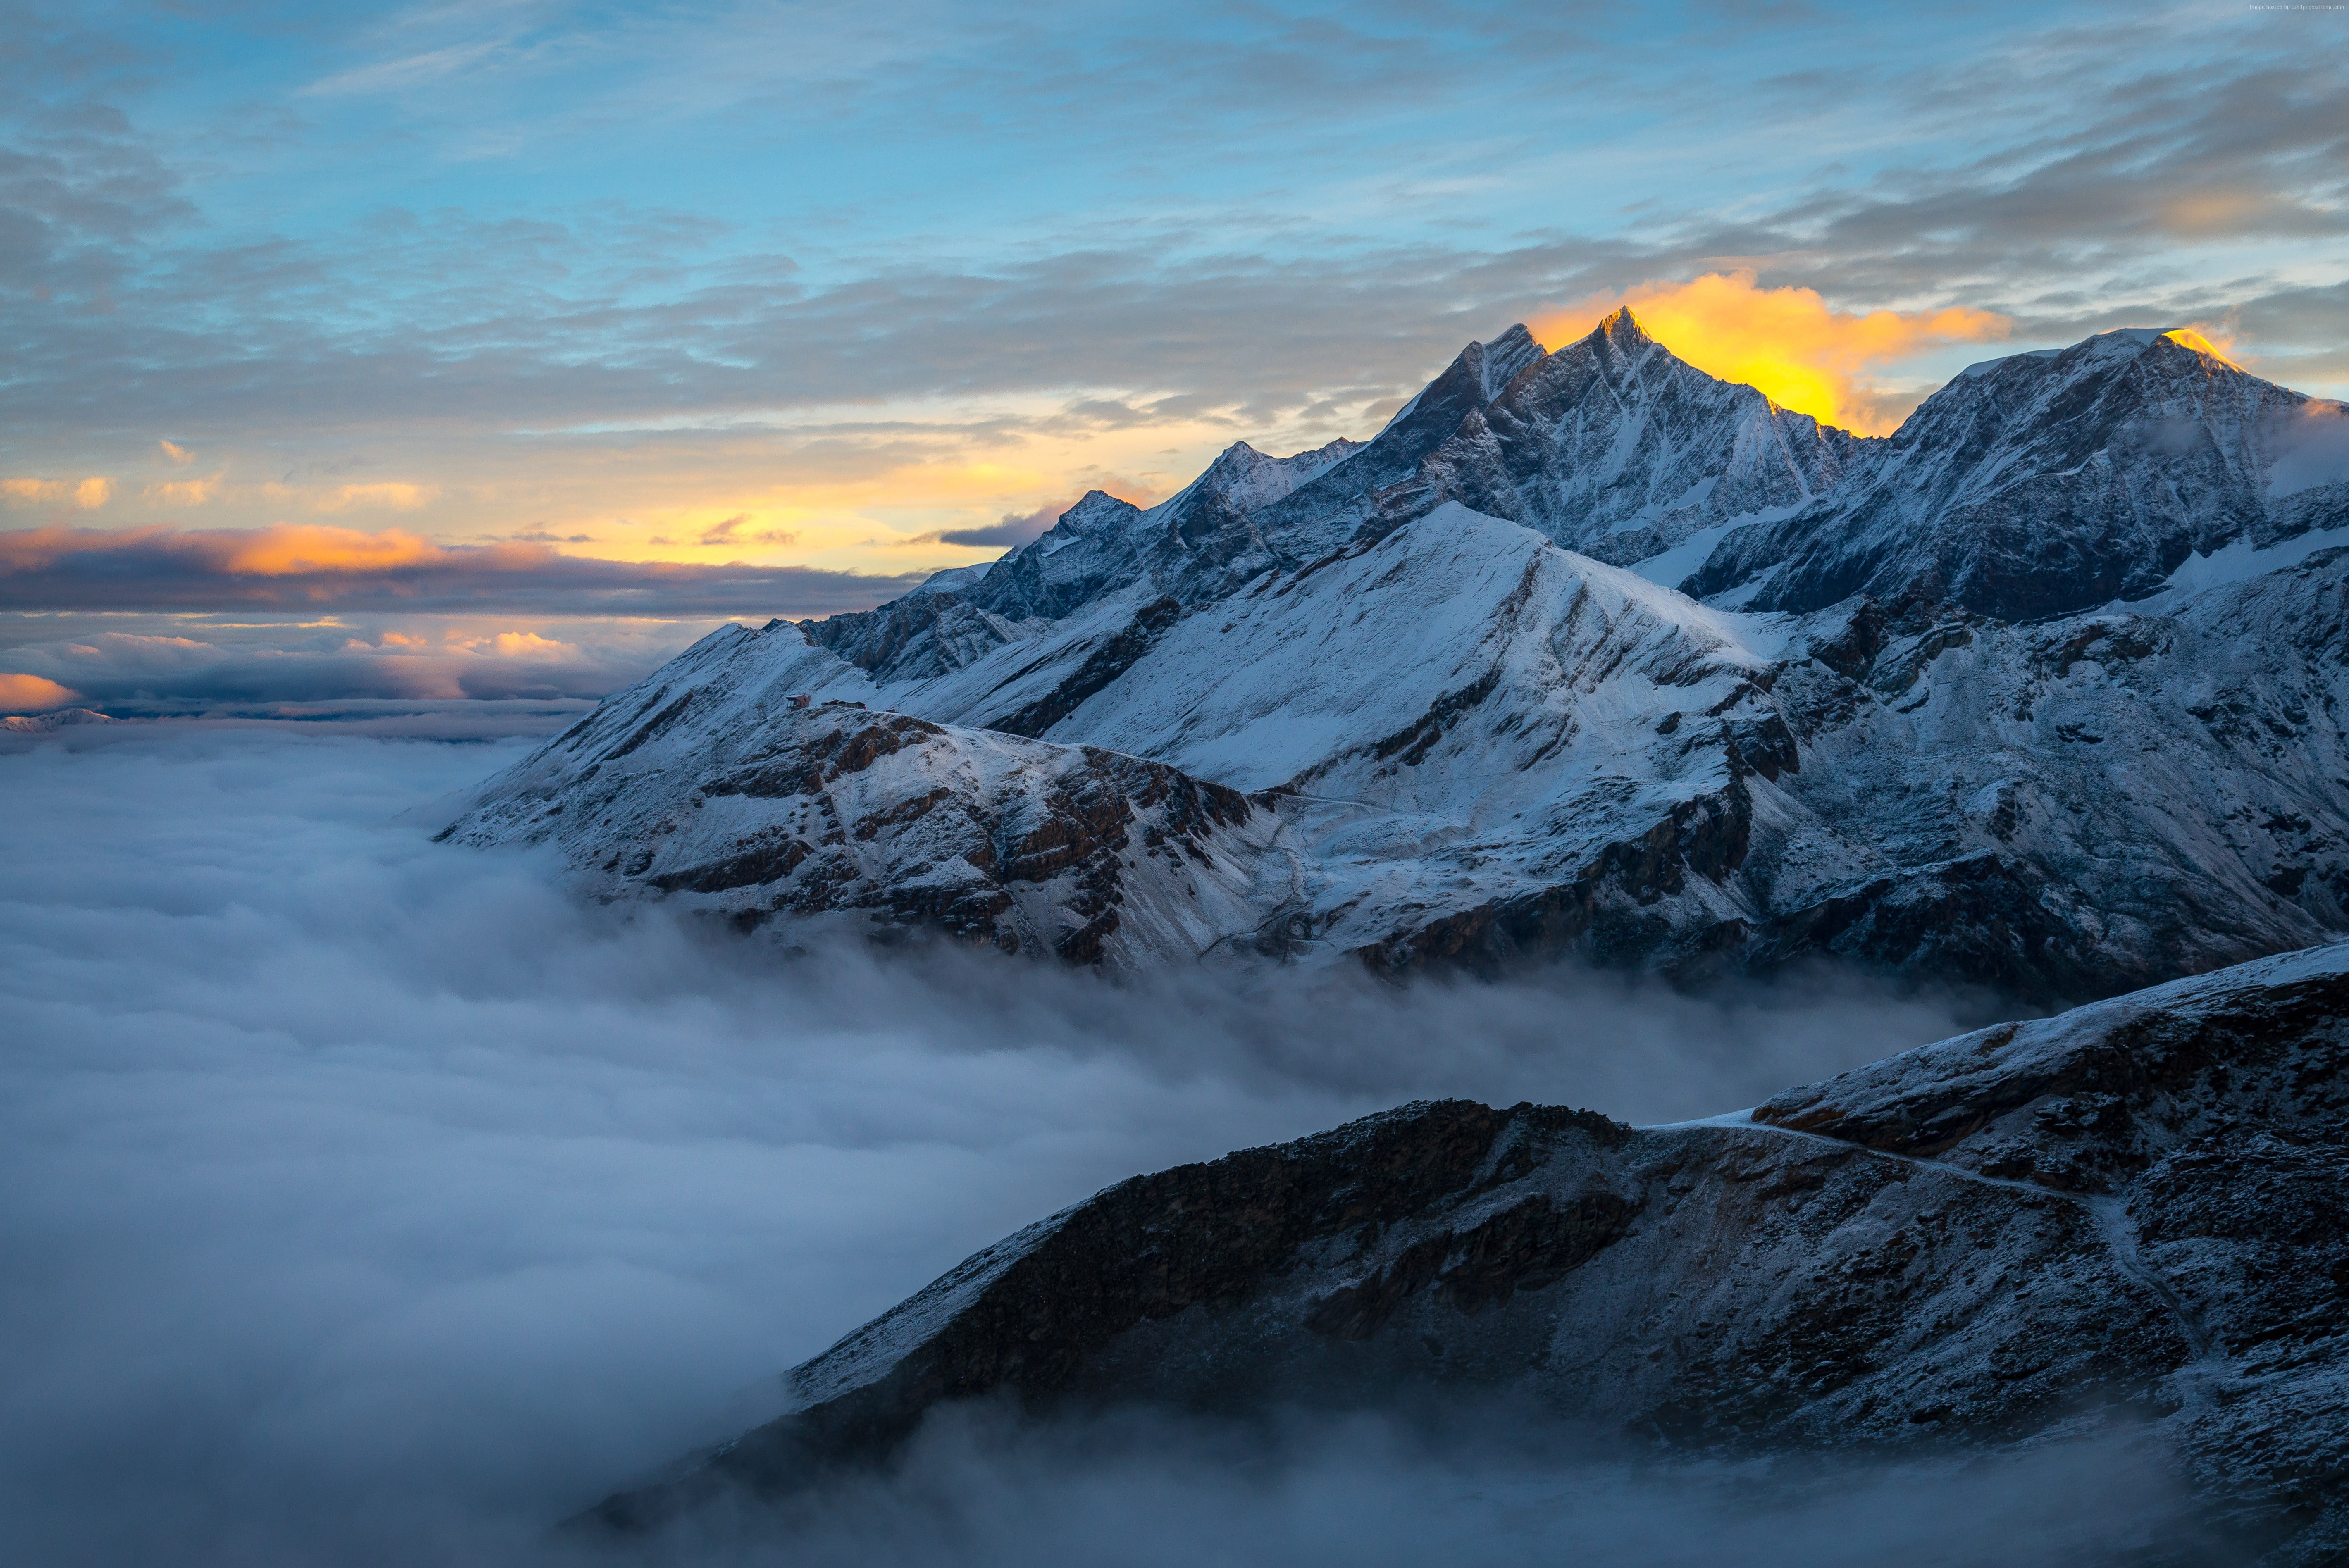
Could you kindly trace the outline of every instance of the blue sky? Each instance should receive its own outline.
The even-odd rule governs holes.
[[[1146,501],[1171,491],[1233,438],[1283,451],[1369,431],[1468,339],[1712,273],[1814,292],[1827,313],[1968,309],[2002,318],[1998,342],[1924,340],[1862,372],[1887,419],[1967,360],[2125,325],[2204,325],[2259,372],[2316,393],[2349,392],[2349,11],[2211,5],[1049,5],[829,4],[0,4],[0,531],[305,529],[315,554],[339,531],[626,560],[798,569],[779,611],[822,610],[993,552],[941,536],[1049,514],[1093,484]]]

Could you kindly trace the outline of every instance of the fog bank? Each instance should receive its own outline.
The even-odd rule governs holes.
[[[1706,1114],[1954,1029],[1968,1006],[1820,980],[1696,1000],[1617,977],[1391,990],[1350,975],[1237,988],[1197,977],[1129,986],[960,952],[884,963],[851,951],[783,962],[769,943],[711,937],[652,911],[574,905],[534,858],[431,845],[460,792],[532,743],[447,744],[305,729],[158,724],[0,742],[0,1504],[22,1563],[514,1561],[549,1522],[681,1450],[761,1416],[769,1380],[990,1240],[1129,1174],[1303,1133],[1422,1095],[1569,1102],[1649,1122]],[[1489,1482],[1476,1466],[1356,1430],[1237,1458],[1193,1432],[1167,1449],[1203,1456],[1162,1470],[1139,1439],[1071,1470],[1043,1437],[1023,1446],[937,1437],[869,1540],[829,1512],[801,1521],[792,1553],[937,1561],[925,1519],[958,1518],[971,1553],[1076,1554],[1112,1512],[1165,1505],[1273,1538],[1361,1512],[1361,1490],[1529,1542],[1595,1479]],[[971,1509],[1036,1522],[1040,1536],[970,1522]],[[1211,1533],[1184,1559],[1253,1560]]]

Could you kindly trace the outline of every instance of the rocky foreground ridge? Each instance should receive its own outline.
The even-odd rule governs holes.
[[[2340,1563],[2349,1554],[2349,944],[2296,954],[1925,1047],[1707,1123],[1639,1129],[1564,1108],[1419,1102],[1299,1141],[1133,1179],[995,1244],[788,1376],[792,1412],[590,1512],[586,1527],[641,1533],[720,1495],[772,1495],[818,1482],[836,1465],[883,1462],[930,1412],[953,1400],[1004,1399],[1034,1413],[1132,1400],[1224,1413],[1291,1403],[1359,1408],[1441,1391],[1509,1391],[1568,1419],[1681,1450],[1994,1449],[2059,1430],[2149,1424],[2166,1436],[2225,1536],[2267,1564]]]
[[[871,612],[718,631],[489,786],[450,834],[469,843],[552,842],[592,893],[662,898],[743,924],[826,923],[885,939],[926,932],[1123,969],[1265,959],[1484,970],[1556,953],[1682,972],[1762,971],[1824,952],[1867,965],[2074,1002],[2349,934],[2349,411],[2250,377],[2187,333],[2123,332],[1974,366],[1880,441],[1832,430],[1679,361],[1623,313],[1552,354],[1519,328],[1465,352],[1373,438],[1274,459],[1237,444],[1182,493],[1146,511],[1095,492],[1037,542]]]

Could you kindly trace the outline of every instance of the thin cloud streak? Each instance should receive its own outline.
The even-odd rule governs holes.
[[[868,607],[916,586],[923,574],[866,575],[798,566],[704,565],[604,560],[564,555],[540,544],[447,546],[409,534],[308,527],[249,530],[91,530],[54,526],[0,532],[0,610],[26,611],[389,610],[659,616],[806,616]]]

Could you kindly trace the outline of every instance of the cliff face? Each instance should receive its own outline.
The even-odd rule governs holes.
[[[1445,1390],[1511,1391],[1566,1418],[1683,1449],[1897,1450],[1916,1445],[2012,1446],[2054,1429],[2150,1422],[2172,1439],[2194,1486],[2250,1549],[2278,1563],[2331,1562],[2349,1542],[2349,946],[2285,956],[1924,1047],[1711,1122],[1639,1130],[1559,1108],[1417,1103],[1308,1140],[1133,1179],[999,1243],[790,1375],[797,1410],[696,1460],[662,1486],[614,1497],[588,1516],[597,1526],[641,1531],[734,1488],[770,1494],[818,1481],[831,1466],[884,1459],[941,1404],[1005,1398],[1031,1411],[1131,1401],[1233,1412],[1288,1402],[1363,1408]]]

